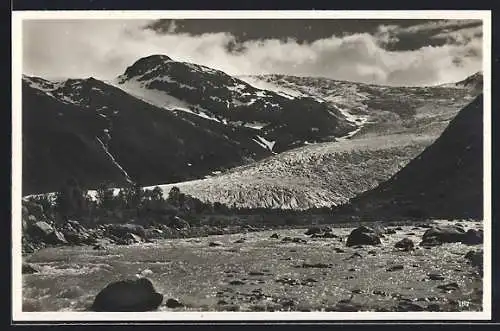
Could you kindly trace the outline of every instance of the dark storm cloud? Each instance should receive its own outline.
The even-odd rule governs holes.
[[[392,85],[429,85],[460,80],[482,68],[482,22],[467,20],[439,20],[307,19],[207,19],[185,20],[121,20],[25,21],[23,37],[24,57],[23,64],[25,73],[33,75],[113,78],[139,58],[153,54],[165,54],[176,60],[202,64],[235,75],[275,73],[306,76],[321,76],[335,79]]]

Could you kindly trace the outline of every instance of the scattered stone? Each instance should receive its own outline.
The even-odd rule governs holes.
[[[141,225],[133,224],[107,224],[105,230],[107,235],[111,235],[118,238],[127,240],[132,233],[136,238],[136,236],[140,238],[139,242],[144,240],[147,238],[145,229]]]
[[[394,265],[386,269],[387,272],[391,272],[404,269],[404,266],[402,265]]]
[[[394,229],[394,230],[398,231],[402,231],[404,229],[400,226],[399,226]]]
[[[417,235],[413,232],[410,232],[408,233],[405,234],[409,236]]]
[[[22,266],[22,274],[30,274],[37,273],[40,271],[32,265],[27,263],[23,263]]]
[[[404,312],[409,311],[407,312],[414,311],[424,311],[425,309],[422,305],[404,300],[402,301],[400,301],[396,309],[396,310],[400,312]]]
[[[332,264],[318,263],[308,264],[310,263],[304,263],[300,266],[296,266],[298,267],[305,268],[331,268],[332,266]]]
[[[218,247],[223,245],[224,244],[219,241],[212,241],[214,242],[210,242],[208,246],[211,247]]]
[[[380,290],[375,290],[372,292],[374,295],[387,296],[387,293],[384,292]]]
[[[353,272],[358,271],[354,268],[352,268],[348,269],[349,272]]]
[[[157,309],[163,300],[163,295],[156,292],[151,281],[145,278],[141,278],[134,280],[124,280],[111,283],[98,293],[90,310],[105,312],[148,311]]]
[[[361,226],[353,230],[348,237],[346,244],[349,248],[351,246],[364,245],[377,245],[381,244],[381,239],[380,233],[369,227],[365,226]]]
[[[317,233],[312,235],[311,238],[325,238],[323,239],[332,238],[337,238],[339,237],[331,232],[325,232],[323,233]]]
[[[394,229],[387,229],[386,232],[386,234],[395,234],[398,232]]]
[[[357,252],[355,252],[355,253],[350,256],[350,257],[344,259],[344,260],[348,260],[353,259],[357,257],[362,258],[362,255]]]
[[[246,283],[240,280],[232,280],[234,281],[230,281],[229,284],[232,285],[243,285]]]
[[[409,251],[413,249],[414,249],[414,243],[411,239],[407,238],[403,238],[403,239],[399,241],[395,244],[395,248],[402,249],[405,251]]]
[[[176,299],[171,298],[167,300],[165,306],[166,304],[166,307],[174,309],[174,308],[178,308],[186,306],[180,302],[180,301]]]
[[[279,237],[280,236],[276,233],[274,233],[269,237],[273,239],[278,239]]]
[[[427,306],[427,311],[436,312],[442,311],[441,310],[441,308],[439,304],[432,303],[428,305]]]
[[[219,307],[218,308],[223,311],[239,311],[240,309],[240,307],[238,305],[234,304],[225,304],[227,305],[222,305]]]
[[[423,228],[428,228],[426,229],[431,228],[432,228],[432,225],[423,223],[419,224],[418,223],[418,227]]]
[[[351,292],[355,294],[359,294],[364,293],[361,289],[355,289],[351,291]]]
[[[438,289],[440,289],[445,292],[453,291],[458,289],[459,287],[459,285],[455,282],[451,283],[450,283],[437,286]]]
[[[417,227],[413,227],[411,230],[413,231],[416,230],[420,230],[420,227],[416,226]]]
[[[430,280],[444,280],[445,278],[445,277],[439,274],[431,273],[427,275]]]
[[[94,245],[92,249],[95,250],[105,250],[105,247],[101,244],[97,244],[95,245]]]
[[[266,274],[263,272],[256,271],[252,271],[248,273],[248,275],[253,276],[262,276]]]
[[[345,250],[341,249],[342,248],[335,247],[334,250],[336,253],[345,253]]]
[[[367,252],[369,255],[376,256],[377,254],[378,253],[374,250],[371,250]]]
[[[356,303],[350,302],[340,301],[340,302],[336,304],[336,306],[329,308],[329,311],[344,312],[356,312],[361,310],[361,305]]]
[[[327,227],[310,227],[305,233],[305,235],[311,235],[326,232],[330,232],[332,231],[331,228]]]
[[[304,239],[296,237],[293,238],[289,237],[285,237],[280,241],[285,242],[302,243],[306,243],[308,242]]]

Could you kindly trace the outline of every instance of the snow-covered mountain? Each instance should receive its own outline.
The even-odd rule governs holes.
[[[220,71],[193,64],[173,61],[166,56],[156,55],[138,60],[114,81],[106,82],[92,78],[51,81],[38,77],[23,76],[23,162],[26,170],[23,182],[25,194],[57,190],[67,178],[75,177],[89,189],[105,179],[120,184],[127,181],[138,181],[146,185],[186,180],[203,177],[219,171],[258,160],[310,142],[331,141],[347,135],[357,127],[333,107],[309,98],[288,99],[273,92],[255,88]]]
[[[68,178],[75,177],[84,187],[93,188],[104,180],[120,185],[128,181],[137,181],[146,186],[173,183],[184,191],[204,200],[246,207],[303,208],[338,205],[388,179],[434,140],[463,106],[475,97],[476,92],[467,88],[445,87],[428,87],[414,88],[377,86],[319,78],[276,75],[233,77],[217,70],[194,64],[175,61],[164,55],[153,55],[136,61],[114,80],[102,81],[92,78],[51,81],[36,77],[23,76],[23,194],[56,191]],[[174,185],[165,184],[165,191]]]

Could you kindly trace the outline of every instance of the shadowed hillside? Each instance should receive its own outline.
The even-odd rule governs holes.
[[[409,217],[420,218],[483,218],[483,98],[481,94],[460,112],[436,141],[389,180],[381,184],[376,188],[362,194],[343,207],[336,213],[336,217],[343,217],[347,215],[356,215],[364,219],[393,219]]]

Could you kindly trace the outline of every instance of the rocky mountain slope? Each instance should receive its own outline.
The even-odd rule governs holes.
[[[23,76],[23,156],[24,172],[23,187],[24,195],[57,190],[68,178],[75,177],[83,187],[94,188],[100,182],[106,180],[118,185],[131,180],[147,185],[200,178],[211,173],[254,161],[302,145],[308,141],[330,141],[347,134],[356,128],[343,114],[333,107],[309,98],[288,99],[273,92],[257,89],[222,72],[194,64],[173,61],[166,56],[156,55],[138,60],[115,81],[105,82],[93,78],[51,81],[36,77]]]
[[[475,218],[482,219],[483,215],[483,98],[481,94],[457,115],[438,139],[405,167],[388,180],[372,190],[366,192],[352,200],[350,204],[340,209],[338,215],[355,213],[363,218],[391,219],[409,217],[456,218]]]
[[[236,131],[219,123],[199,119],[182,117],[174,112],[165,111],[132,96],[115,87],[93,79],[64,81],[56,84],[36,78],[24,78],[23,86],[23,193],[26,194],[58,190],[68,178],[75,177],[84,187],[93,188],[100,182],[109,181],[117,185],[123,184],[129,179],[149,184],[197,178],[220,168],[241,164],[247,158],[261,158],[272,153],[253,142],[254,130],[246,127]]]

